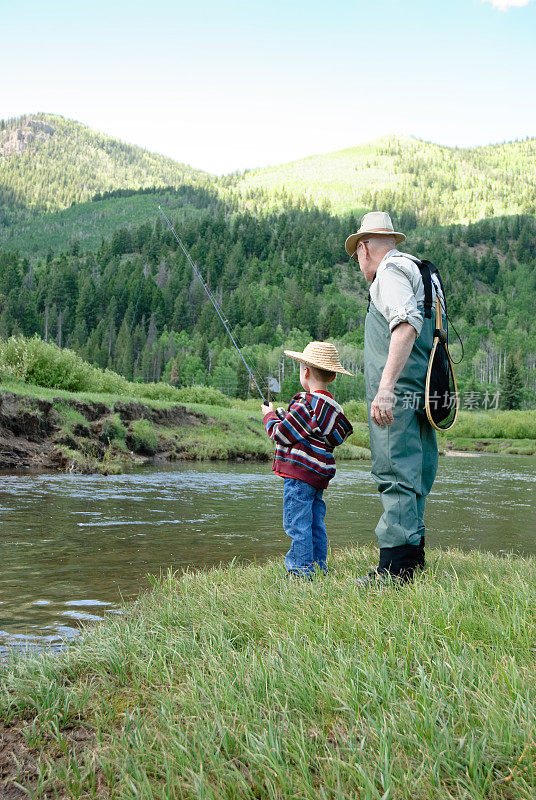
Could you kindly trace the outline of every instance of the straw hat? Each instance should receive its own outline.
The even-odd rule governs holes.
[[[338,353],[334,345],[328,342],[321,342],[313,341],[306,346],[303,352],[284,350],[285,355],[297,360],[306,365],[327,371],[350,375],[353,373],[347,371],[340,362]]]
[[[349,256],[354,257],[358,241],[365,236],[370,234],[381,235],[390,235],[395,237],[395,243],[400,244],[406,240],[406,236],[402,233],[394,231],[393,225],[390,216],[387,212],[380,212],[376,211],[367,213],[362,217],[360,228],[357,232],[352,234],[346,239],[345,248]]]

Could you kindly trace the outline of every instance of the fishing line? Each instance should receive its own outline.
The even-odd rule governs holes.
[[[458,365],[463,360],[464,356],[464,347],[463,342],[456,328],[451,320],[447,315],[445,309],[445,315],[449,325],[453,328],[461,346],[461,355],[459,361],[453,361],[453,364]]]
[[[168,227],[176,240],[211,302],[213,306],[241,359],[249,375],[251,380],[257,389],[264,403],[267,402],[252,371],[248,365],[229,327],[228,322],[224,316],[210,290],[204,280],[196,264],[190,256],[188,251],[175,231],[171,222],[160,205],[158,207],[167,224]]]

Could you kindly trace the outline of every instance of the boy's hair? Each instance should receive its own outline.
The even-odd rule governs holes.
[[[311,365],[306,365],[309,369],[315,378],[323,383],[328,383],[332,381],[336,377],[336,373],[332,371],[325,370]]]

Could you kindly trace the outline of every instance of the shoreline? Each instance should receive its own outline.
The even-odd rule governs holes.
[[[153,589],[126,606],[126,612],[87,629],[79,641],[64,652],[19,658],[6,665],[0,697],[0,789],[8,800],[26,797],[17,783],[34,796],[107,797],[137,796],[152,800],[167,796],[197,798],[307,797],[418,797],[428,800],[446,800],[457,793],[471,800],[491,795],[515,800],[530,797],[536,786],[533,729],[536,677],[534,669],[535,559],[453,550],[430,550],[428,571],[411,586],[359,592],[353,579],[366,570],[375,552],[372,547],[338,551],[330,556],[330,574],[311,583],[288,582],[279,559],[262,565],[236,565],[153,578]]]
[[[0,385],[0,470],[30,470],[109,475],[122,473],[126,467],[160,462],[201,461],[269,462],[273,457],[273,444],[267,435],[259,412],[252,412],[247,403],[238,406],[224,405],[139,399],[131,396],[82,392],[76,393],[11,382]],[[338,450],[344,459],[366,459],[369,455],[369,449],[346,443]]]
[[[64,392],[23,385],[19,388],[11,385],[8,390],[0,388],[0,470],[30,470],[93,474],[119,474],[130,467],[150,463],[201,460],[268,461],[272,454],[272,448],[261,422],[247,412],[220,406],[159,401],[141,402],[136,398],[114,395]]]

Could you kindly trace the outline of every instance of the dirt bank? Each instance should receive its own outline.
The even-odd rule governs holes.
[[[118,465],[130,462],[138,463],[149,458],[170,459],[180,457],[180,449],[171,433],[179,428],[214,425],[215,421],[206,416],[178,405],[167,408],[154,408],[139,402],[115,402],[111,406],[100,402],[88,402],[60,397],[49,400],[3,392],[0,395],[0,470],[28,468],[94,472],[118,472]],[[145,436],[136,431],[136,423],[146,420]],[[169,436],[163,436],[163,429],[169,429]]]

